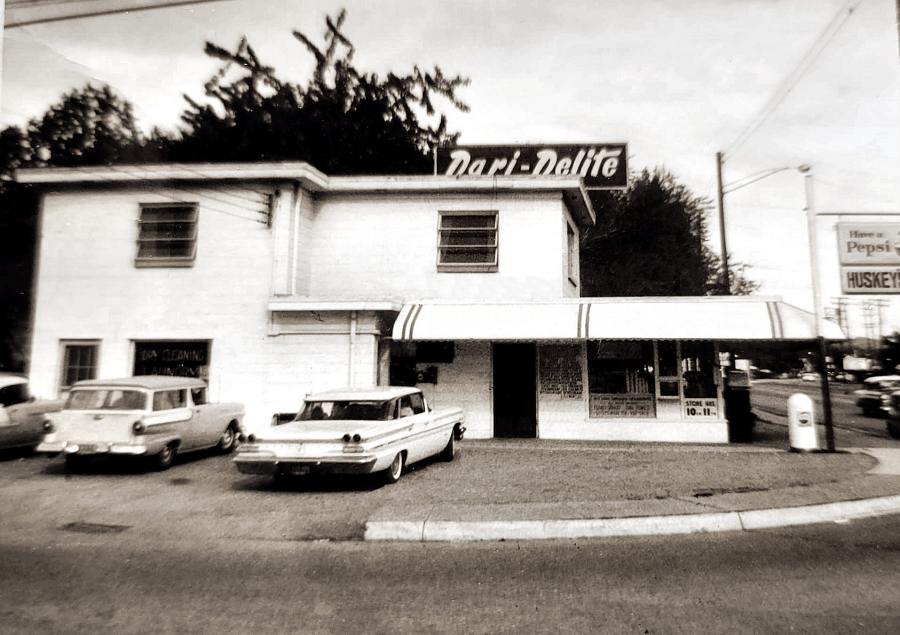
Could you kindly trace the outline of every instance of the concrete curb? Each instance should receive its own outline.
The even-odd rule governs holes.
[[[793,507],[695,514],[618,518],[553,520],[473,521],[420,520],[402,521],[370,521],[366,523],[364,541],[456,542],[496,540],[531,540],[684,534],[750,530],[840,521],[900,513],[900,495],[884,497]]]

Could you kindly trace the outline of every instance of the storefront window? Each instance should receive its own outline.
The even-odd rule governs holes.
[[[588,346],[588,368],[590,399],[589,404],[590,418],[655,418],[655,403],[654,356],[652,342],[604,341],[589,341]]]
[[[136,341],[134,345],[134,361],[133,372],[134,376],[145,375],[159,375],[193,377],[204,379],[208,379],[210,348],[210,341]]]
[[[694,398],[712,398],[717,396],[716,374],[717,370],[717,361],[713,344],[709,342],[683,342],[682,347],[682,375],[684,383],[684,396]]]
[[[677,345],[676,341],[667,340],[658,342],[659,370],[660,377],[677,377],[678,358]]]
[[[640,419],[685,420],[718,419],[719,413],[717,376],[719,363],[713,342],[662,340],[656,342],[634,341],[588,341],[589,417],[600,419]]]

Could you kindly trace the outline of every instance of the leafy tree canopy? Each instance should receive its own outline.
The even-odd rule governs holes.
[[[431,150],[439,144],[454,142],[457,135],[448,132],[446,116],[437,112],[436,101],[442,99],[463,112],[469,109],[457,96],[457,90],[470,82],[461,76],[446,76],[438,66],[427,72],[415,65],[408,75],[389,73],[384,77],[359,70],[354,64],[354,47],[342,30],[347,13],[342,10],[335,18],[327,17],[323,43],[319,45],[298,30],[292,34],[315,59],[313,74],[305,86],[279,78],[272,66],[263,63],[244,37],[233,52],[212,43],[206,43],[206,54],[223,61],[223,66],[204,86],[209,101],[203,104],[185,95],[188,107],[182,116],[184,127],[181,137],[169,139],[157,133],[154,143],[174,161],[207,161],[304,160],[330,174],[379,173],[411,173],[429,171]],[[227,82],[231,69],[240,69],[243,76]]]
[[[627,190],[619,192],[600,192],[592,196],[598,223],[583,236],[581,248],[581,277],[583,294],[589,296],[666,296],[699,295],[718,292],[721,267],[719,259],[707,246],[708,231],[704,217],[710,206],[708,199],[694,195],[670,173],[662,169],[646,170],[632,178]],[[756,284],[746,278],[746,266],[736,264],[730,267],[733,293],[750,293],[756,288]]]
[[[132,104],[116,95],[108,85],[96,87],[89,84],[81,88],[65,93],[59,102],[51,106],[41,118],[30,121],[27,130],[28,163],[33,166],[66,166],[89,165],[129,162],[141,159],[143,140],[134,118]]]

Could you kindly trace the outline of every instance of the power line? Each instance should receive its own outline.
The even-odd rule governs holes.
[[[742,131],[731,145],[724,153],[727,156],[734,154],[762,125],[789,94],[810,68],[817,58],[833,39],[853,13],[864,0],[850,0],[845,6],[840,9],[816,39],[811,47],[794,68],[786,77],[754,120]]]
[[[177,203],[186,203],[184,196],[173,196],[164,192],[166,190],[172,190],[180,194],[190,194],[195,196],[213,199],[206,194],[196,192],[189,188],[179,187],[174,185],[160,186],[154,181],[149,180],[128,172],[127,170],[120,169],[118,170],[132,176],[137,180],[145,182],[152,190],[153,194]],[[203,202],[202,207],[203,209],[240,219],[265,225],[269,223],[267,218],[259,219],[252,218],[216,207]],[[92,172],[92,176],[101,180],[121,185],[121,181],[110,177],[104,177]],[[255,214],[268,214],[268,210],[249,210],[230,203],[225,203]],[[72,169],[82,172],[89,172],[90,168],[76,166]]]
[[[8,0],[6,7],[5,25],[7,28],[93,17],[100,17],[125,13],[216,2],[221,2],[227,0],[156,0],[152,1],[138,0],[68,0],[20,1]]]

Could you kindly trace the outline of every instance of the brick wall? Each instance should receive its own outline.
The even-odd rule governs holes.
[[[452,363],[423,364],[423,366],[438,366],[438,384],[422,384],[418,385],[434,408],[451,407],[461,407],[465,412],[467,432],[466,438],[491,438],[493,434],[492,397],[490,389],[491,383],[491,346],[489,342],[457,342],[455,346],[455,357]]]

